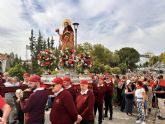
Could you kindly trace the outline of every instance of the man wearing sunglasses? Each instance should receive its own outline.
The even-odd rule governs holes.
[[[81,120],[81,117],[78,113],[75,106],[72,96],[69,91],[68,91],[63,88],[63,80],[59,77],[55,77],[57,78],[54,78],[52,82],[54,83],[53,85],[53,89],[51,90],[55,93],[55,97],[50,114],[50,120],[52,124],[74,124],[77,120],[78,124]]]

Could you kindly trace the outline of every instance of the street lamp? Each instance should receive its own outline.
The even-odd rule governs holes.
[[[77,49],[77,31],[79,24],[80,23],[73,23],[74,28],[75,32],[75,49]]]

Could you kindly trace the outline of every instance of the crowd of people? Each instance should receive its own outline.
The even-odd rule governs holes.
[[[74,83],[69,75],[62,77],[54,77],[51,83],[51,86],[46,86],[42,81],[40,75],[31,75],[26,72],[23,76],[25,81],[21,81],[16,77],[10,77],[10,75],[6,73],[0,75],[0,84],[6,87],[11,87],[18,86],[27,85],[27,89],[23,91],[19,89],[14,93],[5,93],[4,100],[0,96],[0,109],[5,110],[2,116],[0,124],[2,123],[5,124],[7,120],[10,124],[18,123],[19,124],[44,124],[45,120],[45,111],[50,108],[50,122],[53,124],[94,124],[94,121],[98,121],[98,124],[104,123],[104,118],[108,118],[110,122],[113,118],[113,109],[115,106],[120,107],[121,112],[125,112],[129,116],[133,116],[135,107],[137,109],[138,117],[136,123],[142,124],[146,124],[146,118],[151,112],[153,107],[158,107],[158,112],[157,117],[161,120],[165,120],[165,81],[162,75],[155,76],[151,74],[142,74],[134,73],[126,75],[116,75],[104,74],[98,75],[94,74],[90,75],[91,81],[85,79],[80,79],[79,85],[74,85]],[[98,119],[96,115],[98,109]],[[9,115],[8,121],[7,119],[8,115]]]

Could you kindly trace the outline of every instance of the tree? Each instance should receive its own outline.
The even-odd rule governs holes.
[[[144,67],[148,67],[149,66],[149,62],[148,61],[144,63],[143,66]]]
[[[136,65],[135,65],[138,61],[139,63],[140,57],[140,55],[137,50],[133,48],[126,47],[121,49],[117,52],[120,58],[120,62],[123,63],[125,63],[127,66],[127,68],[132,69],[136,68]]]
[[[49,50],[50,46],[50,40],[48,36],[47,41],[47,47]]]
[[[117,74],[121,74],[121,69],[119,67],[115,67],[113,68],[112,69],[112,73]]]
[[[112,71],[110,66],[109,65],[105,65],[104,68],[105,72],[111,73]]]
[[[159,57],[158,56],[154,56],[150,58],[149,61],[149,65],[151,66],[157,63],[159,59]]]
[[[119,64],[118,66],[120,69],[122,74],[125,74],[127,71],[127,65],[124,63]]]
[[[55,48],[53,47],[54,45],[54,42],[53,35],[50,42],[50,48],[53,49]]]
[[[10,67],[14,67],[16,64],[21,64],[22,61],[20,57],[19,59],[17,54],[14,55],[14,53],[11,53],[12,57],[11,61],[10,62]]]
[[[78,44],[78,46],[76,51],[78,54],[84,52],[90,52],[91,53],[93,49],[93,48],[92,44],[91,44],[87,42],[86,42],[82,44]]]
[[[120,63],[120,57],[119,56],[116,52],[112,54],[112,59],[110,59],[110,63],[111,67],[115,67],[116,66]]]
[[[37,39],[36,41],[36,37],[35,39],[33,32],[33,28],[31,31],[31,35],[29,39],[30,41],[31,58],[32,62],[32,72],[30,73],[37,73],[37,72],[39,69],[38,60],[38,56],[40,52],[41,51],[47,49],[54,49],[53,47],[54,43],[53,43],[54,41],[52,36],[51,42],[48,36],[47,43],[46,42],[43,38],[43,37],[40,31],[39,32]]]
[[[40,30],[39,33],[37,43],[37,50],[36,48],[37,52],[36,50],[37,54],[42,50],[43,50],[43,35],[42,37]]]
[[[34,38],[33,30],[32,28],[31,33],[31,35],[29,39],[30,41],[30,47],[31,53],[32,67],[32,72],[30,73],[35,73],[38,67],[37,57],[38,53],[38,49],[37,51],[39,45],[38,44],[35,37]]]
[[[93,65],[90,70],[90,72],[98,74],[100,73],[104,73],[105,69],[104,71],[104,65],[98,62],[99,61],[95,61],[94,60]]]
[[[160,61],[164,63],[165,63],[165,52],[164,52],[162,53],[161,53],[160,57]]]
[[[97,60],[98,62],[104,64],[104,65],[108,65],[110,63],[110,59],[112,59],[112,53],[109,49],[104,47],[104,46],[100,44],[97,44],[93,46],[93,48],[92,55],[95,61]]]
[[[23,75],[25,72],[25,71],[22,65],[20,64],[16,64],[14,67],[10,68],[8,72],[10,73],[8,74],[12,76],[16,76],[20,79],[23,80]]]
[[[45,49],[47,48],[46,41],[44,39],[42,48]]]

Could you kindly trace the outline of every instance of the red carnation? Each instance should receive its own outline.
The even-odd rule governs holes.
[[[72,49],[71,52],[74,53],[74,49]]]
[[[72,62],[72,60],[68,60],[68,64],[71,64]]]

